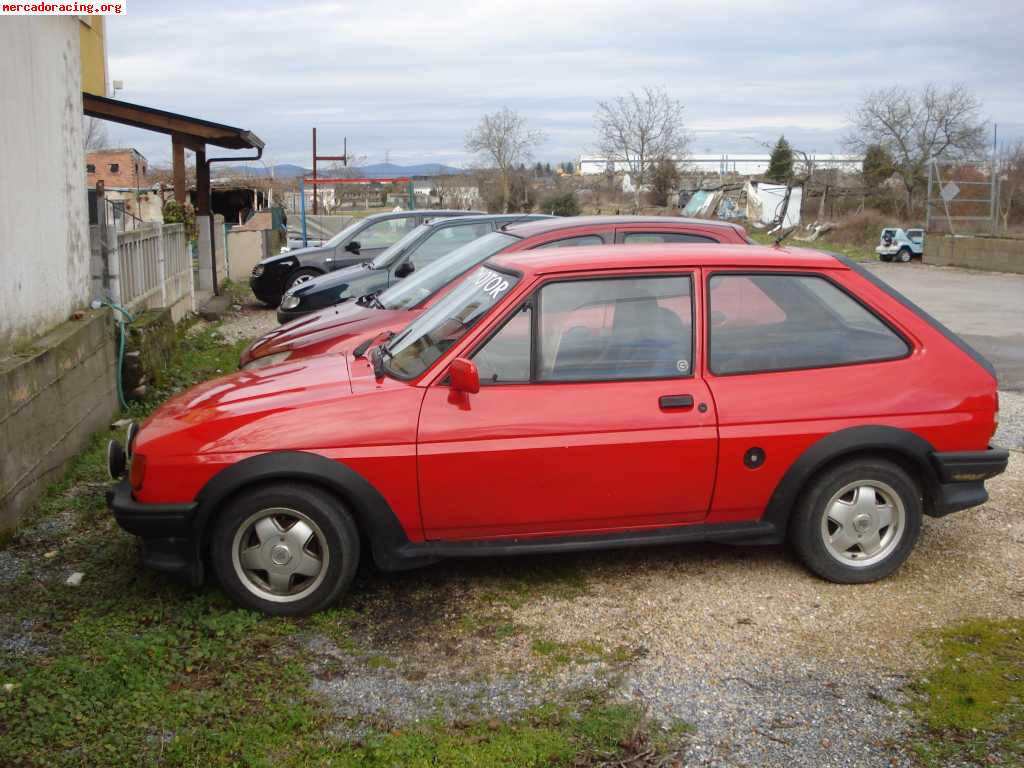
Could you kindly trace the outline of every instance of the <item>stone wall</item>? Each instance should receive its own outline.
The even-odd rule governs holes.
[[[60,479],[68,462],[86,445],[94,432],[108,425],[118,409],[116,390],[116,350],[113,326],[107,310],[84,312],[84,318],[63,323],[15,355],[0,359],[0,484],[0,534],[14,530],[39,493],[50,483]]]
[[[1024,238],[1017,238],[967,235],[959,236],[928,233],[925,240],[924,263],[945,266],[951,266],[982,270],[1024,274]]]

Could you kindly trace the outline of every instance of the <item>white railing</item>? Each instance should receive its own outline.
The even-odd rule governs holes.
[[[136,230],[117,233],[118,279],[121,304],[132,312],[157,307],[174,307],[187,298],[187,310],[194,310],[194,294],[191,259],[188,249],[188,242],[183,224],[165,224],[153,223]]]

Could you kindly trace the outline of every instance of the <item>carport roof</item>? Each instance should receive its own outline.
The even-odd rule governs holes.
[[[207,144],[229,149],[263,149],[264,141],[248,130],[145,106],[83,92],[83,111],[85,115],[184,138],[194,145]]]

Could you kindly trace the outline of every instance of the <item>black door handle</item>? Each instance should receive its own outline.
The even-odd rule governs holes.
[[[667,395],[659,397],[659,404],[662,409],[683,409],[692,408],[694,404],[693,396],[688,395]]]

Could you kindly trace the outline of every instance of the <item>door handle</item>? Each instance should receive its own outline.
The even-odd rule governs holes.
[[[694,403],[693,397],[689,395],[667,395],[659,397],[659,404],[662,409],[688,409],[693,407]]]

